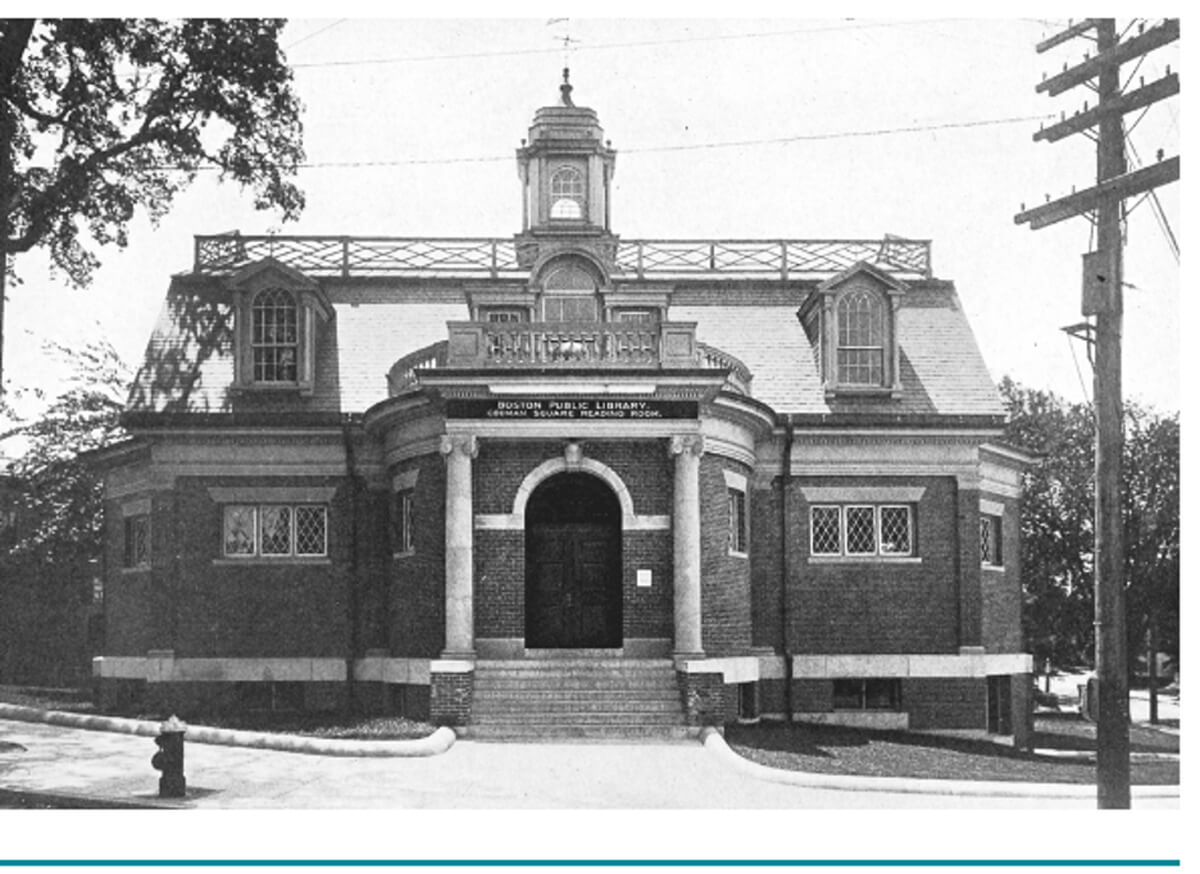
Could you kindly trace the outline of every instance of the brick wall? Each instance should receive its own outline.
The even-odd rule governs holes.
[[[686,722],[689,726],[708,725],[723,725],[737,720],[738,686],[731,684],[725,684],[721,673],[692,673],[676,672],[683,703]]]
[[[752,542],[750,556],[752,645],[770,647],[778,651],[782,648],[781,586],[784,571],[781,537],[781,478],[775,478],[768,489],[753,489],[749,498]]]
[[[657,531],[632,531],[623,533],[623,633],[625,638],[674,638],[673,573],[673,540],[670,530]],[[651,571],[651,587],[637,588],[636,575],[639,569]]]
[[[957,653],[959,616],[957,575],[961,526],[953,477],[812,477],[798,479],[788,488],[789,518],[793,533],[789,545],[789,651],[796,653]],[[809,562],[809,507],[801,491],[801,486],[925,486],[925,492],[915,511],[916,550],[920,563],[887,561]],[[978,572],[977,521],[978,493],[969,492],[976,505],[971,545],[975,552],[975,567]]]
[[[413,551],[411,555],[391,558],[390,584],[386,606],[387,648],[392,656],[436,657],[445,646],[445,462],[438,453],[402,462],[392,473],[400,473],[416,469],[418,473],[413,496]]]
[[[523,638],[525,625],[525,531],[476,530],[474,536],[476,577],[474,613],[476,634],[480,637]]]
[[[701,458],[700,473],[701,549],[702,646],[707,655],[719,655],[746,651],[751,646],[751,613],[750,560],[746,557],[731,555],[729,549],[729,522],[728,487],[723,472],[729,470],[749,479],[751,472],[747,466],[727,458],[709,453]],[[746,497],[748,514],[752,512],[753,495],[748,487]],[[750,551],[754,551],[753,530]]]
[[[980,556],[979,551],[979,489],[958,489],[957,508],[959,528],[959,646],[983,646],[982,627],[983,600]]]
[[[169,533],[178,557],[166,572],[170,614],[164,623],[171,631],[154,645],[174,649],[178,658],[213,657],[241,657],[346,656],[349,649],[352,490],[342,478],[271,478],[179,478],[174,493],[174,530]],[[336,490],[328,512],[328,561],[317,563],[261,560],[222,563],[223,508],[209,497],[207,488],[220,486],[334,486]]]
[[[547,460],[562,457],[566,441],[498,441],[482,439],[478,456],[472,466],[475,513],[510,513],[519,485],[532,470]],[[629,491],[637,514],[670,514],[673,489],[673,471],[664,440],[647,441],[582,441],[584,455],[610,467],[620,476]]]
[[[431,675],[430,696],[429,708],[431,721],[438,725],[457,726],[469,724],[473,696],[474,672],[464,673],[435,673]]]
[[[525,532],[478,530],[474,534],[475,558],[475,612],[476,634],[481,637],[523,638],[525,633]],[[623,636],[627,638],[673,637],[672,537],[670,531],[626,531],[622,537]],[[518,488],[531,471],[549,459],[562,457],[563,441],[505,442],[483,440],[473,467],[475,513],[510,514]],[[673,470],[663,441],[638,442],[584,442],[585,455],[612,468],[626,485],[638,515],[665,515],[671,513]],[[650,570],[653,582],[649,588],[636,587],[637,570]]]
[[[902,684],[902,707],[909,715],[909,728],[914,729],[973,729],[984,730],[987,726],[987,687],[985,678],[906,678]]]
[[[981,619],[982,643],[988,652],[1007,653],[1023,651],[1023,637],[1021,621],[1022,602],[1019,537],[1019,509],[1017,500],[986,494],[984,498],[1005,504],[1001,537],[1003,568],[981,568],[981,588],[982,592]]]

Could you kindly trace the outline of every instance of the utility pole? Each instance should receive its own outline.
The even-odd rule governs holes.
[[[1097,800],[1099,809],[1130,807],[1127,645],[1125,637],[1125,577],[1121,502],[1122,408],[1121,375],[1123,295],[1122,222],[1125,198],[1179,179],[1178,156],[1133,172],[1127,172],[1123,115],[1179,93],[1179,76],[1169,73],[1157,81],[1122,94],[1121,65],[1179,39],[1179,19],[1169,19],[1122,42],[1113,19],[1087,19],[1038,44],[1039,53],[1095,31],[1096,55],[1086,55],[1083,62],[1039,83],[1035,90],[1054,96],[1095,79],[1097,104],[1036,133],[1033,139],[1052,141],[1097,127],[1097,185],[1016,215],[1017,224],[1027,222],[1035,230],[1081,214],[1095,213],[1097,249],[1084,255],[1082,315],[1094,318],[1094,387],[1096,430],[1095,473],[1095,654],[1097,681]]]

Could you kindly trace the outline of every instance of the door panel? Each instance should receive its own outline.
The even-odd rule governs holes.
[[[538,523],[528,530],[526,613],[526,645],[533,648],[599,648],[618,647],[622,644],[621,625],[622,603],[619,529],[595,523],[554,524]]]

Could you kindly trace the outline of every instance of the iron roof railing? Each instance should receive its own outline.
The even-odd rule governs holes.
[[[194,273],[224,275],[263,258],[272,258],[303,273],[322,276],[448,275],[469,278],[527,277],[529,265],[519,256],[517,241],[511,238],[422,238],[318,236],[245,236],[235,233],[195,237]],[[615,260],[617,274],[639,278],[735,277],[789,279],[819,279],[831,277],[864,260],[902,278],[932,278],[931,241],[904,239],[887,235],[883,239],[795,240],[617,240]]]

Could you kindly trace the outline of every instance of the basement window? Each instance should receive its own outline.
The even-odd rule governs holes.
[[[833,710],[851,710],[896,711],[900,709],[901,700],[900,691],[900,680],[895,678],[842,678],[833,680]]]

